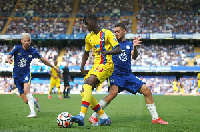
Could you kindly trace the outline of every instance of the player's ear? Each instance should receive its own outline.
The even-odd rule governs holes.
[[[124,34],[126,34],[126,30],[124,30]]]
[[[23,39],[21,39],[21,43],[23,43]]]

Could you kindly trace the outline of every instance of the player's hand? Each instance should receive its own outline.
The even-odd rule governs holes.
[[[141,40],[140,36],[136,37],[134,37],[133,44],[134,46],[141,45],[141,42],[143,42],[139,40]]]
[[[80,71],[85,75],[88,73],[86,69],[85,71],[84,68],[80,68]]]
[[[102,56],[106,56],[107,55],[107,51],[101,51],[101,50],[97,53],[100,55],[101,53]]]
[[[8,63],[11,64],[13,63],[13,59],[11,57],[9,60],[8,58]]]

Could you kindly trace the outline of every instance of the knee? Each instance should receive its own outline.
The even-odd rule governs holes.
[[[148,96],[152,94],[150,88],[145,85],[143,86],[142,87],[142,93],[144,96]]]
[[[24,103],[28,104],[28,99],[24,99]]]
[[[118,90],[112,90],[111,92],[110,90],[110,94],[109,92],[110,96],[114,97],[113,98],[117,96],[118,92]]]

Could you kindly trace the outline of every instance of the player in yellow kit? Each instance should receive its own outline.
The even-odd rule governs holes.
[[[93,67],[90,70],[87,74],[84,79],[83,89],[81,94],[82,98],[82,102],[80,114],[76,116],[72,116],[72,121],[77,122],[79,126],[84,126],[84,118],[89,106],[93,110],[98,113],[100,117],[100,121],[97,123],[92,125],[98,126],[101,125],[110,125],[111,121],[109,117],[106,115],[104,111],[100,106],[97,101],[92,95],[92,90],[99,85],[109,77],[112,73],[114,69],[114,65],[112,59],[112,55],[120,54],[121,50],[117,40],[112,32],[103,28],[100,28],[97,23],[97,18],[96,16],[92,14],[88,14],[84,19],[85,24],[91,33],[86,36],[85,43],[85,51],[82,57],[81,72],[85,74],[86,74],[84,67],[89,56],[89,52],[90,52],[92,48],[94,51],[95,58]]]
[[[49,99],[51,99],[51,95],[52,89],[56,86],[57,89],[58,87],[58,94],[60,99],[64,99],[61,97],[60,88],[60,77],[59,73],[57,73],[55,69],[51,68],[49,74],[51,75],[50,82],[50,88],[48,96]],[[57,61],[54,61],[54,63],[55,67],[59,69],[60,70],[58,66],[57,65]]]

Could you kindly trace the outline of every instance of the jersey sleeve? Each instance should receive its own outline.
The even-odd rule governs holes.
[[[86,37],[85,42],[85,51],[89,52],[91,50],[92,46],[90,43],[90,41],[88,37]]]
[[[129,41],[130,50],[132,51],[133,49],[133,41]]]
[[[17,44],[16,47],[15,45],[11,51],[10,51],[9,55],[13,55],[12,56],[16,53],[17,49]]]
[[[106,32],[108,33],[108,38],[107,39],[110,43],[112,45],[113,49],[117,46],[118,46],[118,42],[114,34],[110,31]]]
[[[36,49],[34,49],[34,53],[33,57],[36,58],[40,59],[42,56]]]

